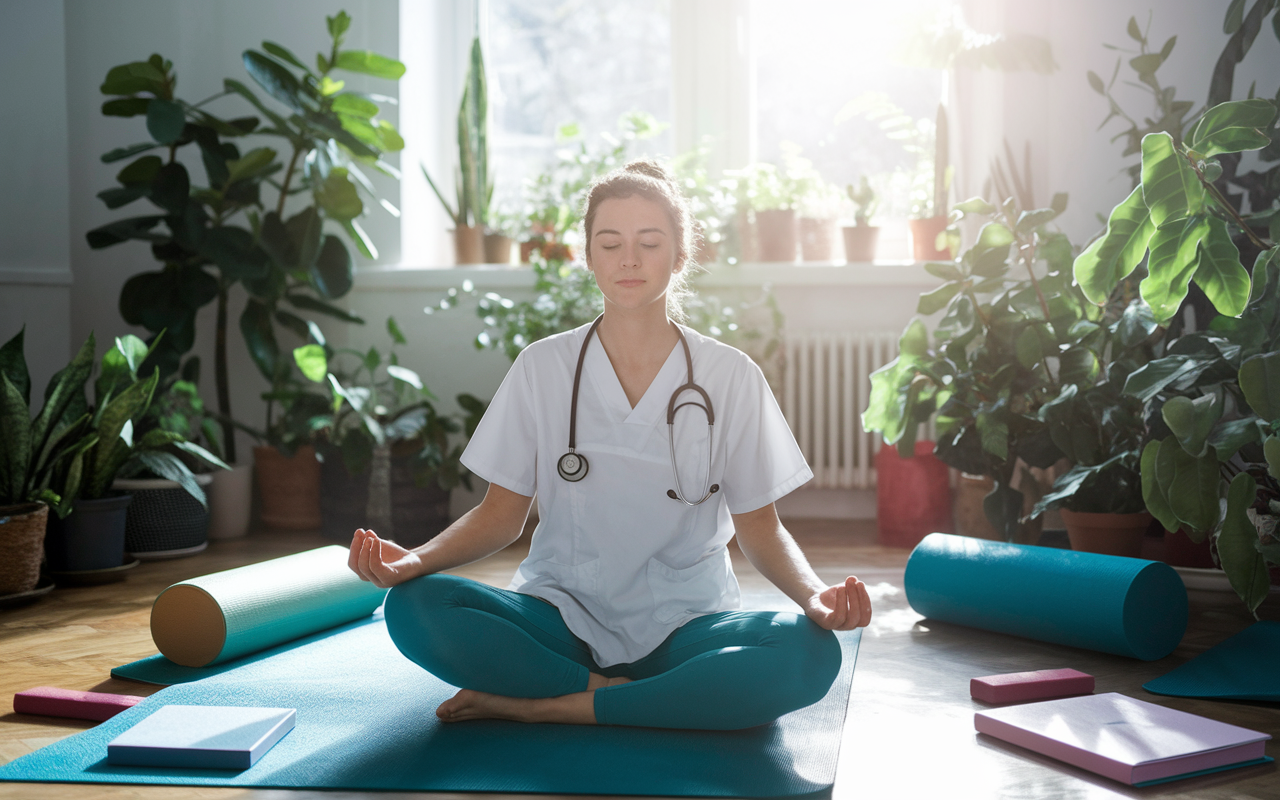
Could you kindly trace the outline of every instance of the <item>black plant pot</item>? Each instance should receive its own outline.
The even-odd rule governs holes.
[[[80,572],[116,568],[123,564],[127,509],[132,499],[129,494],[92,500],[76,500],[72,511],[64,520],[50,513],[45,540],[45,548],[48,572]]]

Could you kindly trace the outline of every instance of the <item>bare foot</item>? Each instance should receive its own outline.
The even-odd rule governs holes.
[[[522,722],[545,722],[579,724],[595,724],[594,689],[630,682],[631,679],[621,677],[609,678],[592,673],[589,677],[589,690],[550,698],[516,698],[463,689],[436,709],[436,715],[442,722],[457,722],[480,719],[501,719]]]

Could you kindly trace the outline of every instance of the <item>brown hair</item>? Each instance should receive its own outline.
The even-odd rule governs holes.
[[[600,203],[608,199],[622,199],[637,195],[658,204],[666,211],[674,230],[676,250],[676,262],[680,269],[674,273],[667,297],[667,314],[678,321],[684,321],[683,299],[692,294],[687,282],[688,268],[696,266],[693,256],[698,238],[698,227],[687,202],[674,178],[657,162],[643,159],[633,161],[595,180],[588,190],[584,203],[583,220],[583,231],[587,256],[589,261],[593,225]]]

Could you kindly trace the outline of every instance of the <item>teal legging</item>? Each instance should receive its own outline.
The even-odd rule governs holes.
[[[511,697],[552,697],[586,690],[589,672],[631,678],[633,682],[597,689],[594,694],[595,718],[601,724],[690,729],[734,730],[760,725],[820,700],[833,684],[841,664],[841,650],[835,635],[796,613],[757,611],[720,612],[697,617],[676,630],[650,654],[634,662],[600,669],[586,644],[568,629],[556,607],[537,598],[442,573],[400,584],[389,593],[385,606],[386,627],[394,643],[405,656],[448,684]]]

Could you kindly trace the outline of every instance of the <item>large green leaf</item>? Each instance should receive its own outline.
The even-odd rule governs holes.
[[[209,229],[201,244],[201,253],[215,263],[226,279],[234,281],[254,280],[262,277],[269,269],[266,256],[262,249],[255,246],[252,233],[242,228],[231,226],[222,226]]]
[[[899,356],[870,375],[871,392],[868,404],[861,417],[863,429],[869,432],[879,432],[887,444],[894,444],[902,438],[908,424],[915,425],[914,419],[908,423],[906,416],[907,387],[916,372],[915,365],[927,350],[928,333],[920,319],[912,319],[900,340]]]
[[[1162,492],[1156,477],[1156,463],[1160,449],[1164,446],[1161,442],[1153,440],[1147,443],[1142,452],[1141,459],[1141,474],[1143,498],[1148,510],[1167,530],[1175,532],[1179,530],[1181,523],[1173,512],[1167,496]],[[1178,446],[1174,441],[1168,446]]]
[[[228,171],[226,185],[259,177],[269,171],[274,171],[276,152],[273,148],[260,147],[249,151],[242,158],[228,160],[226,164]]]
[[[378,258],[378,251],[367,234],[355,219],[351,219],[342,224],[344,228],[363,256],[369,259],[374,260]]]
[[[318,383],[325,381],[328,370],[328,362],[325,348],[317,344],[308,344],[293,349],[293,357],[295,362],[304,376],[309,380]]]
[[[157,98],[150,101],[147,110],[147,126],[148,132],[157,143],[164,145],[171,145],[181,137],[185,123],[185,115],[182,107],[171,101]]]
[[[291,271],[297,268],[298,253],[293,238],[285,224],[274,210],[269,212],[263,217],[260,229],[260,243],[262,248],[278,266],[287,271]]]
[[[1280,421],[1280,350],[1251,357],[1242,362],[1238,375],[1240,387],[1249,405],[1262,420],[1269,423]]]
[[[151,100],[144,97],[125,97],[104,102],[100,111],[106,116],[129,117],[145,115]]]
[[[1263,444],[1263,451],[1268,467],[1269,474],[1274,478],[1280,480],[1280,435],[1274,435],[1267,438]]]
[[[1106,233],[1087,248],[1074,262],[1073,271],[1075,279],[1088,300],[1099,305],[1105,303],[1115,286],[1135,269],[1142,259],[1155,228],[1143,199],[1142,187],[1138,186],[1124,201],[1114,208],[1108,221]]]
[[[207,501],[205,491],[196,481],[189,468],[178,458],[173,454],[161,451],[141,451],[136,454],[136,458],[149,470],[162,478],[176,482],[203,506],[207,508]]]
[[[1161,489],[1168,498],[1171,510],[1181,523],[1198,533],[1208,532],[1216,526],[1219,518],[1218,488],[1221,477],[1218,459],[1211,451],[1200,458],[1189,454],[1174,439],[1166,439],[1162,444],[1155,461],[1156,477]]]
[[[344,309],[311,297],[307,295],[295,294],[285,294],[285,299],[298,308],[311,311],[315,311],[344,321],[359,324],[364,324],[364,319]]]
[[[20,393],[24,403],[30,405],[30,394],[31,382],[24,354],[25,324],[0,350],[0,373],[7,376]]]
[[[274,333],[269,310],[265,305],[254,299],[249,299],[240,318],[240,329],[254,363],[267,380],[274,383],[276,376],[280,354]]]
[[[123,185],[140,184],[150,184],[159,172],[163,165],[163,161],[160,157],[152,155],[140,157],[122,169],[116,176],[118,181]]]
[[[165,237],[151,232],[156,225],[165,220],[165,216],[146,216],[119,220],[89,231],[86,235],[86,240],[92,249],[100,249],[134,239],[149,241],[163,241]]]
[[[1194,128],[1188,142],[1188,146],[1206,158],[1225,153],[1234,153],[1263,148],[1271,142],[1265,131],[1269,128],[1276,115],[1276,109],[1271,101],[1262,99],[1249,99],[1222,103],[1208,110]]]
[[[1188,161],[1177,149],[1169,133],[1160,132],[1146,135],[1142,140],[1142,194],[1153,223],[1158,227],[1169,220],[1174,220],[1198,213],[1203,208],[1204,189]]]
[[[1221,394],[1212,392],[1193,399],[1183,396],[1177,396],[1168,400],[1161,409],[1162,417],[1181,445],[1188,453],[1198,458],[1204,455],[1207,449],[1207,440],[1212,430],[1222,415],[1224,405]]]
[[[1205,356],[1172,355],[1153,360],[1131,373],[1126,379],[1123,390],[1127,394],[1133,395],[1145,403],[1169,386],[1182,381],[1193,380],[1219,360],[1213,357]]]
[[[161,208],[173,214],[182,214],[189,199],[190,189],[190,180],[186,169],[182,164],[175,162],[161,167],[152,180],[149,193],[150,200]]]
[[[943,308],[960,292],[963,287],[959,281],[951,281],[927,293],[921,295],[918,301],[917,313],[927,316],[935,313]]]
[[[292,267],[302,271],[310,271],[321,251],[323,228],[323,221],[315,206],[307,206],[304,210],[293,216],[284,224],[297,256]]]
[[[100,160],[104,163],[111,163],[129,158],[140,153],[157,148],[161,146],[153,142],[145,142],[129,146],[114,149],[103,155]]]
[[[1193,279],[1221,314],[1231,317],[1239,317],[1247,305],[1250,292],[1250,277],[1240,261],[1239,252],[1233,242],[1224,221],[1214,217],[1209,219],[1209,233],[1200,243],[1198,264]]]
[[[246,50],[242,57],[245,68],[256,83],[278,100],[298,111],[303,112],[315,107],[314,102],[309,102],[297,79],[290,71],[275,60],[253,50]]]
[[[1246,513],[1256,500],[1257,486],[1253,477],[1246,472],[1241,472],[1233,478],[1228,491],[1226,515],[1217,544],[1222,567],[1232,586],[1251,612],[1255,612],[1269,592],[1269,578],[1263,557],[1257,550],[1258,532]]]
[[[393,80],[398,80],[405,73],[405,67],[403,63],[369,51],[361,50],[346,50],[338,53],[334,67],[348,71],[360,73]]]
[[[356,187],[349,177],[346,168],[334,167],[316,190],[316,198],[327,217],[339,222],[346,222],[359,216],[363,211],[363,204],[358,195]]]
[[[100,88],[101,94],[112,95],[132,95],[141,92],[150,92],[157,95],[163,94],[165,75],[148,62],[133,62],[111,68]]]
[[[265,51],[276,58],[305,71],[309,72],[308,67],[304,64],[288,49],[276,43],[269,41],[264,41],[262,44]]]
[[[1156,229],[1150,240],[1150,253],[1147,266],[1148,274],[1140,283],[1140,292],[1143,299],[1151,309],[1157,322],[1165,324],[1176,314],[1186,296],[1189,284],[1198,267],[1198,247],[1201,240],[1210,233],[1209,221],[1203,216],[1196,216],[1168,221]]]
[[[235,93],[246,99],[270,120],[275,128],[280,131],[287,131],[291,130],[285,119],[277,114],[269,108],[246,86],[241,82],[231,79],[224,79],[224,90]]]
[[[54,375],[46,389],[44,404],[40,412],[31,423],[32,451],[40,453],[55,430],[70,419],[79,418],[85,411],[84,387],[93,369],[96,344],[92,333],[67,366]]]
[[[370,119],[376,116],[380,110],[377,103],[359,94],[351,93],[344,93],[333,97],[332,110],[337,113],[365,119]]]
[[[158,369],[148,380],[135,382],[109,400],[98,416],[96,430],[99,442],[87,461],[84,491],[86,497],[94,498],[103,496],[133,448],[121,437],[127,426],[147,409],[159,379]]]
[[[353,285],[354,266],[350,253],[337,236],[327,235],[324,239],[323,246],[311,272],[312,282],[318,292],[324,297],[330,299],[340,298],[349,292]]]

